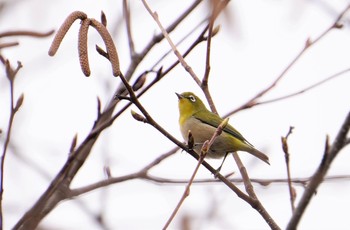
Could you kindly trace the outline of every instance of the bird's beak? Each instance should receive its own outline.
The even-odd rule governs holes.
[[[184,98],[181,94],[175,93],[177,96],[179,100],[183,98]]]

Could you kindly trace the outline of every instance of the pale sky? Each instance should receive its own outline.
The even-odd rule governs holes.
[[[91,76],[87,79],[80,70],[77,47],[79,23],[75,21],[54,58],[47,55],[53,37],[39,39],[24,37],[11,37],[0,41],[20,41],[20,46],[2,50],[2,54],[14,64],[19,60],[24,66],[18,75],[15,84],[15,97],[24,94],[24,103],[15,118],[10,148],[6,156],[3,205],[5,229],[10,229],[27,210],[32,206],[64,164],[74,135],[78,134],[78,145],[86,137],[96,119],[97,97],[101,98],[102,106],[107,104],[121,80],[112,76],[110,64],[95,52],[95,43],[104,46],[97,33],[91,29],[89,33],[89,48]],[[343,1],[231,1],[226,12],[215,23],[221,26],[219,34],[212,39],[210,90],[219,113],[223,115],[235,109],[272,83],[301,50],[309,37],[312,41],[326,30],[349,2]],[[245,153],[239,153],[251,178],[267,179],[286,178],[286,168],[280,140],[287,132],[290,126],[296,127],[288,140],[291,157],[291,173],[294,178],[312,176],[322,157],[326,135],[333,141],[349,109],[350,96],[349,92],[350,74],[346,73],[333,80],[303,94],[279,102],[258,106],[239,112],[230,118],[230,123],[236,128],[256,147],[269,155],[271,167]],[[157,184],[140,180],[134,180],[109,186],[59,204],[42,222],[41,227],[49,229],[100,229],[89,213],[102,214],[108,229],[162,229],[185,189],[185,185]],[[102,168],[108,164],[113,176],[120,176],[137,171],[162,154],[173,148],[174,144],[149,125],[135,121],[130,114],[130,109],[137,110],[133,105],[102,134],[84,165],[72,183],[73,189],[106,179]],[[45,32],[53,29],[57,30],[67,16],[75,10],[84,11],[89,17],[99,19],[101,10],[105,12],[118,52],[122,71],[126,71],[130,62],[125,27],[122,17],[121,1],[56,1],[29,0],[25,1],[7,1],[0,15],[0,31],[17,30],[33,30]],[[207,183],[192,186],[191,193],[168,229],[179,229],[183,218],[190,218],[191,229],[270,229],[258,213],[221,183]],[[349,20],[343,20],[344,29],[332,31],[304,54],[272,91],[263,97],[262,101],[277,98],[300,90],[350,67],[350,43]],[[182,140],[178,125],[178,113],[176,92],[193,91],[204,100],[204,94],[184,69],[179,65],[139,100],[153,118],[175,137]],[[322,183],[300,223],[299,229],[341,229],[350,225],[348,215],[350,184],[348,179]],[[287,183],[264,186],[254,184],[258,197],[282,230],[290,220],[291,212]],[[179,151],[150,171],[152,175],[170,179],[189,179],[197,162],[185,152]],[[140,1],[132,1],[132,27],[136,50],[141,51],[153,35],[159,33],[159,29]],[[166,26],[187,7],[188,2],[149,1],[151,8],[158,13],[161,22]],[[1,153],[9,114],[9,85],[3,73],[0,82],[0,103]],[[177,28],[171,36],[176,43],[207,15],[207,4],[202,4],[184,24]],[[164,40],[140,65],[130,82],[134,82],[138,75],[152,66],[171,47]],[[349,175],[350,150],[348,146],[336,158],[328,175]],[[202,78],[205,65],[205,43],[185,59],[198,76]],[[233,179],[241,176],[231,156],[226,162],[222,170],[223,175],[234,172]],[[183,53],[201,31],[203,25],[178,47]],[[212,174],[202,166],[197,178],[213,179]],[[177,58],[171,53],[159,66],[167,67]],[[295,185],[298,201],[305,189],[299,185]],[[220,160],[207,160],[215,169],[221,164]],[[151,75],[145,84],[153,80]]]

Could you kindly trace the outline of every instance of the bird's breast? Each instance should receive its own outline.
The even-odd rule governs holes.
[[[204,142],[211,139],[215,132],[217,128],[204,123],[197,119],[192,117],[183,122],[181,128],[181,132],[183,137],[186,142],[188,141],[188,134],[190,129],[194,139],[194,150],[199,154]],[[207,155],[207,157],[212,158],[219,158],[223,157],[226,153],[234,150],[231,145],[232,141],[230,136],[224,132],[220,136],[216,137],[216,138]]]

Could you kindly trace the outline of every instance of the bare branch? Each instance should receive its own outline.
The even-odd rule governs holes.
[[[179,210],[184,201],[190,194],[190,188],[193,183],[194,180],[200,166],[203,163],[204,159],[215,140],[222,132],[223,129],[227,126],[228,122],[228,117],[221,122],[221,123],[216,130],[210,140],[205,141],[201,149],[201,153],[199,157],[198,162],[192,175],[190,179],[180,200],[163,228],[163,229],[167,229]]]
[[[252,107],[256,105],[259,99],[275,87],[286,74],[295,64],[304,54],[304,53],[316,44],[330,32],[331,30],[340,28],[339,25],[340,21],[348,10],[349,10],[350,6],[349,4],[343,11],[342,11],[334,22],[327,28],[316,38],[312,41],[311,39],[307,39],[304,46],[294,58],[287,66],[269,86],[262,90],[257,94],[239,107],[229,113],[228,117],[229,116],[241,110],[247,109]]]
[[[288,138],[291,134],[294,127],[291,126],[286,136],[285,137],[281,137],[282,147],[284,153],[286,166],[287,172],[288,185],[289,189],[291,206],[292,212],[294,212],[295,208],[295,191],[292,185],[290,167],[290,156],[288,148],[288,141],[287,143]]]
[[[131,28],[131,22],[129,5],[129,1],[127,0],[123,0],[123,13],[125,18],[126,24],[126,28],[129,45],[130,55],[131,59],[132,58],[136,55],[134,42],[133,40]]]
[[[284,178],[271,178],[267,179],[257,178],[250,178],[251,183],[266,187],[266,186],[270,186],[280,184],[289,184],[288,179]],[[147,178],[143,178],[145,179],[158,184],[170,185],[173,184],[187,184],[189,180],[185,179],[171,179],[150,175],[148,174]],[[328,176],[324,178],[324,182],[346,181],[350,180],[350,175],[335,175],[333,176]],[[304,187],[309,183],[312,177],[301,177],[299,178],[291,178],[291,182],[296,185]],[[193,184],[219,183],[223,182],[217,179],[207,178],[209,179],[198,179],[194,180]],[[231,173],[223,177],[227,178],[232,184],[244,184],[244,180],[241,178],[229,178],[235,173]]]
[[[218,113],[212,98],[208,87],[208,83],[210,70],[210,65],[211,43],[212,37],[219,31],[214,31],[214,34],[213,31],[214,23],[217,17],[220,13],[227,5],[229,1],[212,1],[212,13],[210,18],[209,19],[207,43],[206,55],[206,59],[205,72],[202,80],[200,86],[203,91],[205,95],[212,112],[218,114]]]
[[[6,60],[4,64],[5,66],[6,74],[10,84],[10,114],[8,123],[7,132],[5,139],[3,150],[1,157],[0,172],[0,229],[3,229],[3,206],[2,206],[4,187],[4,169],[7,152],[8,147],[10,142],[14,118],[15,116],[22,104],[24,99],[24,95],[22,93],[21,95],[17,100],[17,101],[15,106],[14,91],[14,83],[16,76],[18,72],[22,67],[21,63],[17,61],[17,67],[15,68],[12,67],[9,60]]]
[[[8,42],[6,43],[1,43],[0,45],[0,49],[6,48],[19,45],[19,42]]]
[[[192,184],[200,166],[203,162],[206,154],[206,151],[205,153],[200,155],[199,159],[192,175],[190,178],[189,182],[187,184],[184,192],[176,207],[175,208],[167,221],[164,226],[163,229],[164,230],[168,228],[172,221],[175,217],[181,206],[185,200],[190,194],[190,188]],[[207,143],[208,141],[204,142]]]
[[[122,176],[116,177],[109,177],[105,180],[86,186],[80,188],[72,189],[69,193],[69,198],[72,198],[103,187],[122,182],[127,180],[138,179],[147,178],[148,172],[148,171],[156,166],[169,157],[174,154],[178,151],[178,147],[172,149],[167,152],[162,154],[137,172]]]
[[[255,193],[254,188],[251,182],[246,169],[243,164],[238,155],[237,152],[233,152],[235,153],[232,153],[234,159],[239,169],[242,176],[246,191],[249,195],[250,198],[248,203],[262,216],[271,229],[276,229],[274,230],[280,229],[279,227],[267,211],[259,200]]]
[[[304,93],[315,88],[328,82],[330,82],[329,81],[341,76],[346,73],[350,71],[350,68],[347,68],[334,74],[329,77],[324,79],[296,92],[280,97],[268,100],[258,102],[254,105],[261,105],[275,102],[290,98]]]
[[[177,57],[182,65],[185,69],[192,77],[198,85],[201,85],[201,82],[190,66],[187,63],[181,55],[179,51],[177,49],[173,42],[169,36],[168,32],[164,28],[159,20],[158,15],[156,12],[152,12],[152,11],[145,0],[142,0],[143,3],[145,7],[150,14],[156,22],[161,30],[165,38],[166,38],[174,53]]]
[[[54,32],[54,30],[51,30],[47,32],[41,32],[31,31],[20,30],[16,31],[11,31],[0,33],[0,38],[14,36],[25,36],[41,38],[43,37],[47,37],[53,34]]]
[[[340,151],[341,151],[346,144],[347,136],[348,131],[349,133],[350,125],[350,112],[348,112],[344,122],[339,131],[332,145],[329,147],[328,141],[326,141],[326,146],[323,158],[318,168],[313,175],[311,181],[307,186],[297,206],[293,215],[288,224],[286,229],[289,230],[296,229],[299,222],[306,208],[309,204],[316,190],[323,180],[331,165],[331,164]]]

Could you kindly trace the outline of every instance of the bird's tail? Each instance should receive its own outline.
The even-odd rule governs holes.
[[[251,154],[258,158],[266,163],[270,165],[268,156],[258,150],[253,147],[248,146],[251,147],[246,150],[246,151]]]

